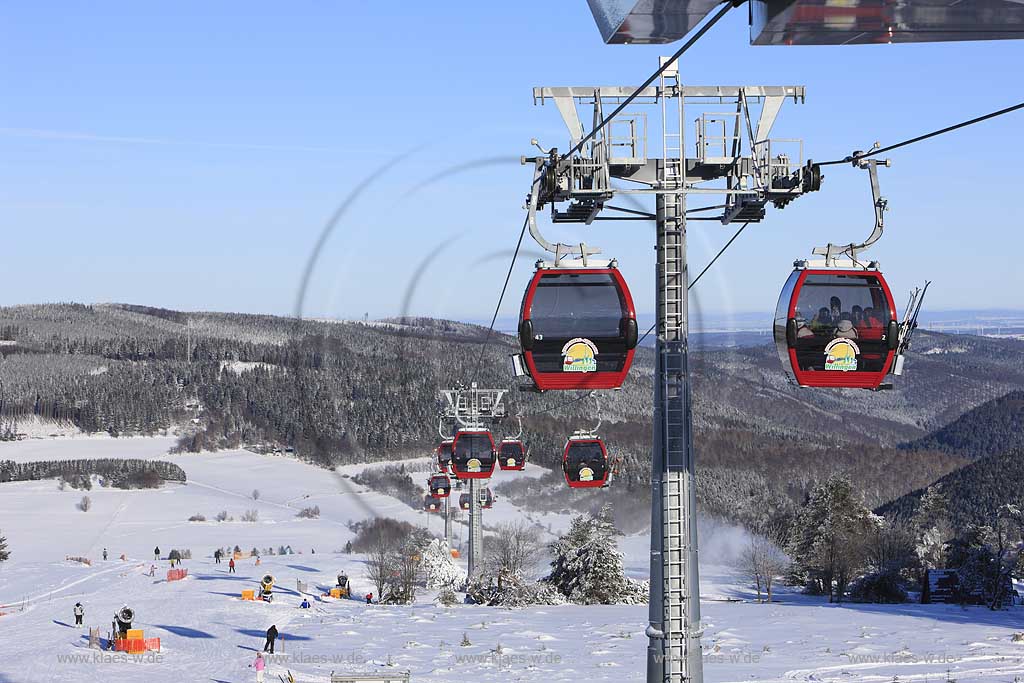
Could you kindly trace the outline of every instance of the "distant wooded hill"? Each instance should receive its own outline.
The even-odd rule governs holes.
[[[941,487],[947,502],[950,520],[955,529],[962,532],[968,525],[988,523],[1000,506],[1006,503],[1020,505],[1024,497],[1024,391],[1014,391],[974,408],[949,424],[924,437],[900,446],[907,453],[918,451],[951,453],[969,458],[973,461],[933,482]],[[879,513],[908,518],[917,510],[924,488],[915,490],[880,507]]]
[[[954,529],[961,534],[969,525],[989,524],[1002,504],[1020,505],[1024,499],[1024,491],[1021,483],[1024,479],[1024,449],[1014,449],[1002,453],[985,456],[939,479],[935,484],[939,485],[946,499],[950,522]],[[880,507],[877,512],[888,516],[910,519],[919,506],[924,489],[918,489]]]
[[[1014,391],[968,411],[958,419],[922,438],[901,444],[901,448],[908,450],[936,450],[972,458],[982,457],[1024,447],[1024,391]]]

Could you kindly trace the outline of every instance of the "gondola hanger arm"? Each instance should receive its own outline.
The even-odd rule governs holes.
[[[588,395],[594,398],[596,404],[597,424],[593,427],[589,429],[580,429],[575,431],[573,436],[582,437],[595,437],[603,423],[599,398],[593,391]]]
[[[519,429],[517,435],[512,440],[520,440],[522,436],[523,432],[523,425],[521,416],[517,415],[516,418],[518,422]]]
[[[837,245],[830,243],[826,246],[814,248],[812,254],[824,256],[825,266],[834,266],[839,257],[846,255],[857,265],[859,256],[882,237],[884,230],[884,213],[888,208],[888,200],[881,195],[878,174],[878,166],[890,167],[891,163],[888,159],[864,158],[879,146],[877,141],[869,152],[853,151],[851,163],[854,167],[868,170],[872,193],[874,216],[874,227],[870,235],[861,243],[857,244]]]
[[[589,256],[602,253],[599,248],[589,246],[582,243],[578,246],[550,242],[541,234],[537,221],[537,214],[539,206],[539,199],[542,192],[553,192],[557,186],[558,178],[554,162],[543,157],[538,157],[533,160],[535,168],[533,184],[527,199],[528,226],[531,237],[546,251],[555,255],[556,263],[564,257],[577,256],[585,262]]]

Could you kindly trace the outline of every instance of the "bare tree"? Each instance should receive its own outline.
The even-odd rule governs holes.
[[[394,550],[392,554],[392,562],[394,574],[389,593],[386,601],[404,604],[412,603],[415,599],[415,591],[420,565],[422,549],[418,548],[411,538],[398,549]]]
[[[254,501],[258,500],[260,496],[260,492],[258,489],[254,489],[252,492],[251,496]]]
[[[81,500],[78,504],[78,509],[84,512],[88,512],[91,508],[92,504],[91,498],[88,496],[83,496]]]
[[[754,582],[757,592],[757,598],[759,602],[771,602],[775,580],[786,572],[789,566],[789,559],[780,548],[777,540],[780,536],[778,529],[768,528],[764,535],[756,534],[751,535],[748,543],[742,552],[740,559],[741,566],[745,574]]]
[[[488,569],[498,576],[499,588],[503,578],[516,580],[524,576],[536,561],[544,547],[539,527],[521,520],[514,522],[505,522],[498,525],[494,536],[488,539]]]
[[[915,531],[909,523],[899,520],[891,521],[885,521],[867,534],[865,545],[869,564],[876,572],[898,573],[903,570],[917,566],[920,560],[915,550]]]
[[[375,587],[379,600],[384,600],[386,594],[390,592],[390,586],[396,571],[395,562],[395,544],[387,534],[378,532],[371,541],[367,553],[367,576]]]

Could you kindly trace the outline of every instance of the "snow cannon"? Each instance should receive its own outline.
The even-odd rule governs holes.
[[[272,602],[272,592],[275,581],[275,579],[272,575],[268,574],[263,576],[260,583],[261,591],[261,599],[267,602]]]
[[[123,606],[115,615],[115,631],[125,637],[127,633],[132,627],[132,623],[134,619],[134,613],[132,609],[127,606]]]

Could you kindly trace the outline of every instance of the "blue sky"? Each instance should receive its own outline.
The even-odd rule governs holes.
[[[436,245],[452,240],[427,268],[409,302],[411,313],[463,319],[489,318],[508,262],[492,255],[515,245],[531,173],[515,161],[533,138],[566,149],[566,134],[554,106],[534,107],[530,89],[536,85],[636,84],[676,47],[602,45],[584,0],[511,3],[183,3],[157,8],[128,3],[5,4],[0,10],[0,220],[7,254],[0,303],[124,301],[184,309],[292,313],[304,267],[326,221],[352,190],[378,168],[405,154],[353,203],[321,253],[306,296],[305,315],[379,317],[400,313],[412,272]],[[1023,100],[1022,42],[816,48],[750,47],[742,9],[731,14],[685,56],[680,69],[690,84],[804,84],[808,103],[785,105],[774,135],[804,138],[807,156],[828,160],[879,141],[887,144]],[[893,167],[882,171],[882,190],[891,203],[886,238],[874,249],[901,303],[906,289],[928,277],[934,280],[930,308],[1023,307],[1024,276],[1017,264],[1019,163],[1024,114],[1015,114],[893,153]],[[872,221],[866,173],[843,166],[829,168],[824,189],[750,227],[696,289],[696,309],[717,313],[771,310],[792,263],[816,245],[866,236]],[[598,244],[620,260],[642,312],[653,308],[653,232],[642,223],[603,224],[557,234]],[[691,262],[698,271],[729,237],[733,228],[699,222],[691,227]],[[530,269],[529,260],[517,267],[502,313],[514,316]],[[446,174],[445,170],[483,160],[468,172]],[[411,193],[410,189],[440,173],[443,177]]]

